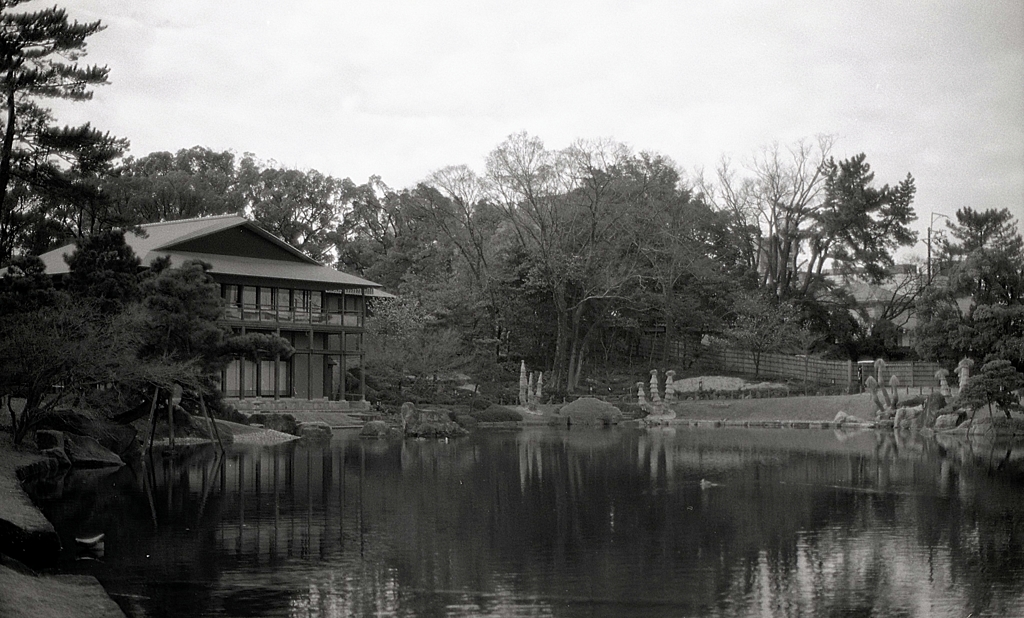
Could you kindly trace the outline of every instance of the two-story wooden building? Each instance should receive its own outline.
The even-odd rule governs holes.
[[[170,259],[173,267],[195,258],[211,265],[210,274],[220,286],[226,307],[223,321],[237,332],[279,334],[296,349],[291,359],[233,360],[222,373],[221,386],[225,397],[238,399],[291,398],[302,400],[365,401],[365,389],[361,380],[355,390],[345,383],[349,369],[364,367],[364,326],[368,296],[382,294],[379,284],[324,266],[242,216],[225,215],[142,225],[143,234],[126,233],[126,240],[146,267],[162,256]],[[69,272],[64,257],[74,250],[73,243],[40,256],[51,275]],[[345,409],[345,404],[334,404],[334,408]]]

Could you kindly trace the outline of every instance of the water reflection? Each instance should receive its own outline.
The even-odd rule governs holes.
[[[293,444],[263,449],[234,448],[223,457],[202,449],[183,459],[157,457],[113,473],[72,473],[59,484],[37,487],[37,494],[66,543],[65,569],[96,575],[130,616],[518,616],[829,616],[838,615],[917,616],[1024,615],[1024,493],[1021,488],[1024,451],[1006,443],[869,432],[837,435],[827,430],[654,429],[650,430],[542,430],[478,434],[454,441],[364,441],[344,435],[328,446]],[[103,561],[79,560],[71,538],[106,532]]]

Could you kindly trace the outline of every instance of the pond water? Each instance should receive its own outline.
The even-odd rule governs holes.
[[[343,432],[329,444],[292,443],[273,448],[233,447],[221,458],[207,447],[177,459],[160,457],[114,472],[74,472],[57,485],[35,487],[37,498],[65,541],[62,571],[95,575],[128,616],[826,616],[1024,616],[1024,455],[1016,446],[869,432],[847,435],[827,430],[657,429],[543,430],[481,432],[453,441],[368,441]],[[106,533],[103,553],[76,546],[74,538]]]

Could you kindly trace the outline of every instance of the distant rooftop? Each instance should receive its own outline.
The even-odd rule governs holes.
[[[864,269],[830,269],[822,269],[822,276],[839,277],[845,276],[854,277],[866,274]],[[919,273],[919,266],[915,264],[895,264],[889,271],[889,275],[910,275]]]

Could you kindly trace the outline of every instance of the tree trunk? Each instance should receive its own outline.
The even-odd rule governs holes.
[[[665,344],[662,356],[662,361],[666,363],[670,362],[670,346],[673,342],[675,333],[672,307],[673,293],[670,286],[665,286],[663,293],[663,314],[665,322]]]
[[[572,313],[572,323],[568,369],[566,377],[566,392],[573,393],[577,385],[579,373],[577,369],[577,365],[581,352],[580,346],[581,342],[581,338],[579,333],[581,326],[581,320],[585,304],[582,303],[576,307]]]
[[[14,445],[20,445],[27,434],[32,424],[33,419],[40,413],[39,406],[42,401],[42,395],[32,393],[27,396],[25,403],[17,422],[12,427]],[[14,414],[12,409],[12,422],[14,419]]]
[[[557,289],[552,293],[556,311],[556,347],[553,368],[553,388],[567,387],[568,375],[566,371],[568,362],[570,339],[570,319],[564,289]]]
[[[596,320],[580,338],[579,333],[581,326],[583,310],[583,305],[574,312],[575,323],[574,328],[573,355],[571,359],[569,378],[570,384],[567,392],[573,392],[578,387],[582,372],[585,356],[589,347],[589,344],[601,321],[600,319]]]
[[[10,256],[12,252],[10,233],[11,215],[13,209],[7,202],[8,189],[11,175],[11,162],[15,129],[15,94],[13,85],[14,77],[14,67],[8,70],[6,78],[7,90],[6,123],[2,146],[0,146],[0,263],[5,262]]]

